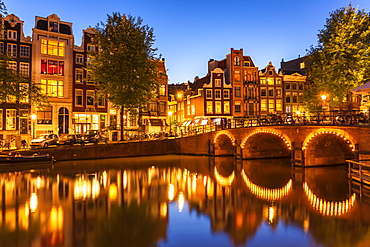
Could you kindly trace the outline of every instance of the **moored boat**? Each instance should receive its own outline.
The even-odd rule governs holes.
[[[54,158],[53,156],[48,154],[40,155],[39,156],[36,152],[34,155],[28,156],[23,156],[18,153],[13,156],[11,155],[0,155],[0,164],[19,163],[27,163],[46,162],[54,162]]]

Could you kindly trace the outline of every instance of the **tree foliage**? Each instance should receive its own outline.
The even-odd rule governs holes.
[[[331,105],[338,105],[344,100],[352,89],[367,82],[370,78],[369,70],[370,72],[370,19],[369,14],[362,10],[352,7],[351,4],[347,7],[343,7],[332,12],[327,20],[323,29],[319,31],[318,38],[318,44],[315,46],[311,46],[307,53],[307,64],[309,80],[313,81],[311,88],[306,96],[307,103],[311,105],[319,101],[319,94],[325,93],[329,95],[329,100]]]
[[[145,104],[150,98],[155,91],[158,85],[156,57],[156,49],[152,48],[154,41],[153,29],[146,25],[143,25],[143,21],[140,17],[136,18],[129,15],[122,15],[118,13],[113,13],[112,15],[108,15],[106,23],[102,22],[95,27],[96,32],[93,36],[94,44],[99,47],[99,50],[92,54],[92,65],[91,70],[92,78],[97,84],[99,94],[107,96],[109,101],[118,108],[133,111]]]

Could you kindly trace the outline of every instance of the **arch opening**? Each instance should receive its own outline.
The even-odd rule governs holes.
[[[214,139],[214,155],[217,156],[230,156],[234,155],[235,144],[235,140],[232,135],[228,132],[221,132],[217,134]]]

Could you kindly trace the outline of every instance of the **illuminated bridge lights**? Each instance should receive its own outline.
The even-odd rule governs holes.
[[[218,171],[216,165],[214,168],[214,174],[217,182],[222,186],[231,186],[231,185],[233,182],[235,178],[235,174],[233,170],[232,174],[227,177],[222,176]]]
[[[214,145],[216,143],[219,136],[224,135],[228,136],[231,141],[233,146],[235,146],[235,138],[227,131],[221,131],[217,133],[215,137],[213,143],[214,141]]]
[[[345,142],[346,142],[349,147],[350,147],[352,152],[356,151],[355,150],[353,141],[351,141],[351,139],[348,134],[341,130],[335,129],[337,130],[324,130],[320,129],[314,133],[311,133],[306,139],[303,144],[302,150],[308,149],[307,148],[307,147],[312,140],[319,135],[326,134],[330,134],[335,135],[340,138]]]
[[[272,130],[259,130],[250,134],[242,141],[241,145],[240,145],[243,150],[245,146],[245,144],[249,138],[256,134],[265,133],[267,134],[271,134],[276,136],[282,139],[286,145],[289,150],[291,150],[291,145],[289,141],[283,135]]]
[[[281,188],[272,189],[259,186],[251,182],[250,180],[245,173],[244,168],[242,171],[242,176],[245,183],[251,192],[256,196],[265,200],[272,201],[274,201],[279,200],[288,195],[292,188],[292,180],[290,179],[286,185]]]
[[[354,205],[354,204],[356,200],[356,195],[354,192],[350,198],[339,202],[331,201],[327,201],[316,196],[308,186],[307,183],[304,183],[303,187],[309,202],[314,209],[320,212],[320,214],[324,215],[325,216],[340,216],[344,214],[349,212]]]

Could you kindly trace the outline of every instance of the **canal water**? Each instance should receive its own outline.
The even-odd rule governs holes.
[[[352,182],[347,177],[347,167],[337,166],[299,169],[291,167],[289,160],[283,159],[236,161],[231,157],[202,157],[169,155],[165,156],[60,162],[50,165],[40,165],[35,169],[30,171],[28,166],[0,167],[0,198],[1,204],[0,227],[0,246],[35,247],[47,247],[51,246],[72,247],[127,246],[131,247],[152,246],[166,247],[211,246],[219,247],[238,246],[300,246],[338,246],[349,247],[370,246],[370,194],[367,189]]]

